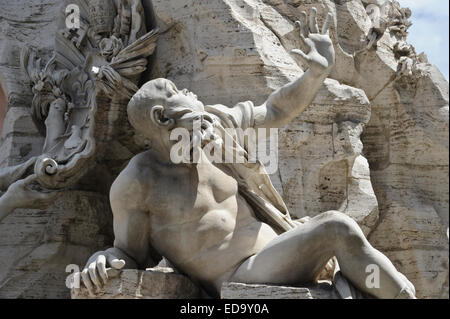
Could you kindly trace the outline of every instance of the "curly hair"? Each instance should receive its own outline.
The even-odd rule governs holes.
[[[178,92],[177,88],[173,82],[166,79],[160,78],[148,82],[142,86],[140,90],[133,96],[128,105],[127,110],[129,121],[134,128],[139,131],[145,131],[149,129],[149,122],[151,118],[151,111],[154,106],[160,105],[167,109],[168,105],[167,100]]]

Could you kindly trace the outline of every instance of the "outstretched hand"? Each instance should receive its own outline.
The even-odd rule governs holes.
[[[6,200],[10,207],[15,208],[40,209],[45,209],[54,202],[61,193],[57,191],[51,192],[42,192],[33,190],[29,188],[29,185],[37,180],[37,175],[33,174],[24,179],[16,181],[16,182],[10,185],[7,191],[4,195]]]
[[[321,75],[328,75],[335,61],[335,53],[332,42],[329,36],[329,30],[332,14],[328,13],[321,32],[320,33],[316,18],[317,12],[316,8],[312,8],[310,13],[309,20],[305,11],[301,11],[301,21],[297,21],[296,24],[300,31],[300,37],[310,51],[306,55],[302,50],[296,49],[292,50],[291,53],[295,54],[301,58],[303,62],[307,65],[314,74]]]

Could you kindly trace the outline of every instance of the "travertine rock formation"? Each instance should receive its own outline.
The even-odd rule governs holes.
[[[331,285],[325,284],[320,287],[308,288],[289,287],[261,285],[253,285],[237,283],[226,283],[222,286],[221,299],[340,299],[336,291],[334,291]]]
[[[40,154],[44,139],[33,125],[30,109],[32,94],[27,84],[26,75],[20,72],[20,47],[26,44],[39,49],[48,58],[53,47],[53,41],[57,26],[52,18],[59,12],[59,1],[26,1],[2,2],[0,12],[0,83],[7,98],[8,108],[3,125],[0,143],[0,165],[4,167],[21,163],[30,157]],[[65,266],[72,262],[64,256],[62,248],[68,248],[67,241],[60,237],[58,241],[47,244],[46,230],[59,231],[65,236],[67,223],[63,226],[61,222],[62,212],[55,207],[52,212],[19,211],[3,221],[0,225],[1,246],[0,250],[1,262],[0,296],[12,298],[23,297],[55,297],[66,298],[70,295],[65,287]],[[59,270],[58,278],[50,278],[51,270]],[[49,227],[52,223],[56,228]],[[93,206],[99,206],[93,202]]]
[[[112,236],[111,214],[107,197],[97,193],[74,191],[67,191],[58,199],[52,207],[44,211],[30,210],[18,210],[0,224],[0,253],[1,257],[0,266],[0,297],[5,298],[70,298],[70,292],[66,286],[66,266],[71,264],[82,265],[95,249],[101,249],[110,243]]]
[[[311,216],[330,209],[341,210],[357,220],[373,245],[385,253],[416,286],[418,297],[431,298],[448,298],[448,83],[436,68],[428,63],[423,55],[418,55],[405,41],[406,28],[405,13],[394,7],[385,32],[372,48],[367,50],[367,37],[373,24],[366,12],[366,0],[143,0],[147,12],[153,7],[155,21],[147,14],[148,24],[157,24],[161,29],[157,52],[153,60],[153,68],[145,78],[166,77],[178,84],[200,94],[199,99],[208,103],[222,103],[228,105],[247,100],[263,102],[269,93],[300,74],[304,66],[288,53],[292,48],[303,48],[294,25],[302,10],[317,6],[320,21],[329,10],[334,16],[331,35],[337,51],[336,67],[308,111],[280,133],[279,172],[271,177],[288,205],[291,214],[298,217]],[[99,237],[98,220],[111,219],[105,200],[110,182],[131,156],[139,150],[123,133],[120,142],[111,143],[111,150],[87,179],[75,187],[100,193],[69,193],[46,212],[19,211],[0,224],[0,251],[0,297],[66,297],[70,294],[64,286],[65,264],[82,263],[91,253],[108,244],[107,237]],[[23,162],[31,156],[40,154],[43,142],[31,120],[29,112],[32,94],[19,67],[20,46],[32,46],[49,59],[57,26],[53,19],[62,8],[59,1],[18,1],[0,3],[0,82],[9,103],[0,143],[0,163],[2,167]],[[73,220],[63,216],[77,216],[78,222],[91,231],[87,237],[74,244],[69,234]],[[48,240],[40,226],[50,221],[51,230],[62,229],[60,238]],[[74,201],[83,201],[86,205],[81,215],[71,215],[79,211]],[[57,269],[60,277],[49,279],[50,269]],[[53,249],[37,249],[50,243],[58,247]],[[74,246],[78,247],[66,255],[60,253]],[[84,218],[87,210],[96,218]],[[32,243],[26,244],[23,238],[33,238]],[[46,277],[47,287],[39,278]]]
[[[146,271],[130,270],[126,270],[122,271],[118,274],[112,274],[113,271],[117,271],[113,269],[108,269],[108,274],[111,279],[103,288],[102,293],[95,296],[90,296],[86,288],[80,285],[80,289],[71,289],[72,299],[95,299],[99,298],[104,299],[192,299],[201,297],[201,290],[187,277],[178,273],[174,273],[173,269],[157,267],[148,269]]]

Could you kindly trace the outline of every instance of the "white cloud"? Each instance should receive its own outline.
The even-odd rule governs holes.
[[[402,6],[411,8],[412,12],[412,19],[413,25],[409,30],[408,42],[414,45],[418,53],[422,52],[426,53],[431,63],[436,64],[444,75],[449,79],[449,0],[398,0]]]

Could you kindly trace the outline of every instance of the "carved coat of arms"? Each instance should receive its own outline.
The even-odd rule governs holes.
[[[77,9],[77,19],[76,28],[66,25],[56,33],[54,55],[45,65],[35,52],[26,48],[22,50],[21,57],[22,67],[30,79],[34,96],[32,103],[32,118],[41,132],[46,138],[42,153],[35,165],[35,173],[41,186],[50,189],[62,189],[74,183],[82,177],[104,150],[106,143],[112,138],[117,124],[118,112],[127,106],[129,100],[138,89],[138,83],[142,74],[147,68],[148,58],[155,51],[158,30],[147,31],[144,12],[141,0],[76,0],[70,5]],[[62,20],[66,21],[73,12],[67,11]]]

